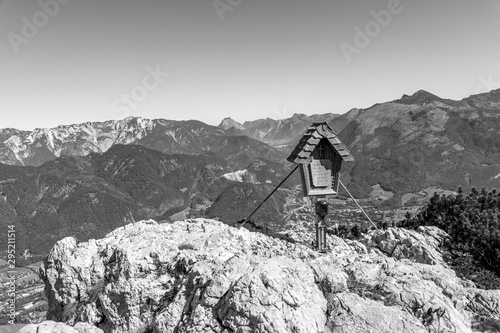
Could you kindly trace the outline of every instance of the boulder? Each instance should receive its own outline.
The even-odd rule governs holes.
[[[434,227],[421,227],[422,233],[417,232],[401,228],[390,228],[386,230],[374,230],[364,236],[363,241],[367,246],[377,248],[389,256],[399,259],[408,259],[420,263],[435,265],[436,264],[445,265],[440,252],[438,246],[448,235],[443,231]]]
[[[78,322],[73,327],[74,329],[80,333],[103,333],[103,330],[100,329],[90,324],[86,323]]]
[[[73,327],[70,326],[63,323],[51,321],[45,321],[38,324],[30,324],[22,328],[18,333],[102,333],[104,332],[100,329],[87,323],[78,323]]]
[[[71,239],[64,239],[56,244],[44,262],[42,274],[50,300],[48,314],[49,318],[67,322],[84,321],[98,325],[107,332],[142,332],[153,329],[157,332],[176,332],[180,330],[229,332],[233,331],[246,332],[270,331],[279,332],[313,332],[326,324],[326,301],[315,283],[314,273],[306,262],[318,256],[312,249],[271,238],[261,234],[233,228],[216,221],[200,219],[160,225],[153,221],[140,222],[114,231],[101,240],[76,245]]]
[[[487,324],[492,328],[498,319],[500,291],[477,290],[472,282],[461,279],[443,263],[438,246],[447,235],[433,228],[414,231],[391,228],[385,231],[373,231],[360,242],[329,236],[327,253],[318,253],[308,246],[269,237],[265,235],[231,227],[214,220],[196,219],[161,225],[153,221],[143,221],[117,229],[100,240],[78,243],[73,238],[65,238],[57,243],[44,261],[41,273],[49,303],[48,319],[69,323],[76,330],[85,322],[107,332],[216,332],[220,333],[239,332],[308,332],[432,332],[436,331],[470,333]]]
[[[361,297],[356,294],[347,292],[332,295],[328,303],[330,318],[328,324],[329,331],[333,333],[369,333],[373,332],[382,333],[406,332],[419,333],[429,333],[420,321],[409,313],[396,306],[386,306],[376,301]]]

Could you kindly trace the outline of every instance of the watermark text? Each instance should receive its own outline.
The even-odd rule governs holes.
[[[16,299],[16,278],[17,272],[15,264],[16,264],[16,231],[14,225],[9,225],[7,232],[7,262],[8,266],[7,275],[7,293],[8,303],[6,307],[6,313],[9,319],[8,324],[15,325],[16,307],[15,303]]]
[[[221,21],[224,21],[224,16],[226,12],[231,12],[244,1],[242,0],[213,0],[213,5]]]
[[[20,52],[20,46],[23,44],[27,44],[39,34],[41,28],[45,27],[49,23],[50,19],[55,17],[59,13],[61,4],[62,5],[68,4],[71,0],[39,0],[38,4],[41,10],[33,14],[31,18],[24,16],[21,19],[22,25],[20,33],[8,32],[7,37],[13,49],[16,54]]]
[[[111,107],[112,111],[116,113],[121,113],[122,116],[126,117],[130,115],[130,110],[138,107],[140,103],[146,100],[150,92],[156,89],[170,74],[161,70],[160,65],[156,65],[155,69],[149,66],[145,68],[147,73],[142,80],[141,84],[137,85],[131,89],[130,93],[126,93],[122,94],[112,102]]]
[[[372,10],[370,13],[374,20],[369,21],[362,30],[358,25],[354,29],[355,33],[353,43],[341,42],[339,46],[348,63],[352,63],[352,56],[355,54],[360,54],[362,50],[369,46],[373,39],[380,35],[383,29],[388,27],[392,21],[393,16],[400,14],[404,8],[400,0],[388,0],[387,9],[383,9],[379,11]]]

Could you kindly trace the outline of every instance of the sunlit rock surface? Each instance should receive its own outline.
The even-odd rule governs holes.
[[[434,229],[423,229],[419,232],[397,229],[371,232],[359,242],[329,237],[330,252],[321,254],[304,245],[294,244],[243,229],[237,229],[213,220],[197,219],[167,224],[144,221],[117,229],[102,239],[78,244],[74,238],[66,238],[58,242],[47,257],[41,270],[49,302],[48,318],[71,325],[81,322],[92,324],[106,332],[312,332],[431,332],[436,330],[458,332],[487,332],[482,323],[496,325],[500,317],[500,291],[487,291],[476,289],[473,283],[459,278],[444,263],[437,247],[446,234]]]

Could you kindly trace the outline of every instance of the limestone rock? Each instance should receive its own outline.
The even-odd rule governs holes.
[[[100,329],[90,324],[86,323],[79,322],[73,326],[74,329],[80,333],[104,333],[103,330]]]
[[[98,327],[105,332],[177,332],[200,332],[237,333],[252,332],[280,333],[375,332],[433,332],[437,329],[460,333],[476,332],[481,323],[495,324],[499,316],[500,291],[477,290],[472,283],[461,279],[443,263],[438,246],[447,235],[435,229],[423,229],[419,232],[392,228],[385,231],[375,231],[365,236],[362,243],[328,236],[330,251],[320,254],[308,247],[225,225],[205,218],[158,225],[155,221],[143,221],[117,229],[102,239],[78,244],[73,238],[66,238],[56,244],[45,260],[41,272],[49,302],[48,318],[68,323],[85,322]],[[70,329],[78,329],[83,324],[79,323]]]
[[[272,259],[264,263],[260,264],[253,271],[241,276],[220,302],[218,313],[223,325],[233,331],[246,332],[314,332],[324,327],[326,320],[326,301],[321,292],[314,283],[314,276],[309,267],[303,263],[299,263],[284,259]]]
[[[484,317],[489,317],[493,314],[495,314],[495,319],[500,320],[500,290],[472,290],[469,294],[469,301],[466,305],[467,309],[468,309],[474,313]]]
[[[426,236],[428,236],[427,241],[436,247],[443,243],[446,240],[451,238],[446,232],[439,228],[434,226],[421,226],[416,230],[420,233]]]
[[[18,333],[102,333],[104,332],[100,329],[87,323],[78,323],[73,327],[65,324],[52,321],[47,321],[37,324],[30,324],[22,328]]]
[[[448,236],[445,232],[433,227],[420,228],[425,234],[412,231],[400,228],[390,228],[386,230],[379,230],[373,231],[364,237],[364,241],[368,246],[378,248],[387,255],[400,259],[409,259],[416,262],[435,265],[436,264],[445,264],[437,247],[442,240]]]
[[[329,310],[331,313],[329,324],[330,333],[369,333],[373,332],[382,333],[406,332],[419,333],[426,333],[428,332],[420,321],[400,308],[392,306],[386,306],[375,301],[361,297],[353,293],[341,293],[334,296],[329,301]]]
[[[153,221],[140,222],[114,231],[101,240],[76,245],[72,240],[66,238],[56,244],[44,262],[42,273],[50,299],[48,317],[69,322],[82,321],[97,324],[107,332],[142,332],[153,328],[157,332],[209,331],[220,332],[228,331],[255,332],[270,330],[274,332],[312,332],[326,324],[326,301],[314,282],[314,274],[306,262],[318,256],[316,252],[306,247],[288,243],[259,234],[233,228],[216,221],[200,219],[160,225]],[[77,304],[74,311],[65,311],[73,305]]]

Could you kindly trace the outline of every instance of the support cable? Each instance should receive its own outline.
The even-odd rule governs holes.
[[[339,182],[342,186],[344,189],[352,199],[356,205],[357,205],[364,215],[375,228],[376,230],[380,230],[378,228],[370,218],[364,210],[358,203],[357,201],[352,195],[344,184],[339,180]]]
[[[240,227],[241,228],[243,227],[245,223],[249,221],[251,217],[255,214],[266,201],[276,192],[291,175],[296,171],[299,166],[300,165],[296,165],[294,169],[289,173],[273,191],[265,198],[253,212],[249,215],[247,219],[244,220]]]

